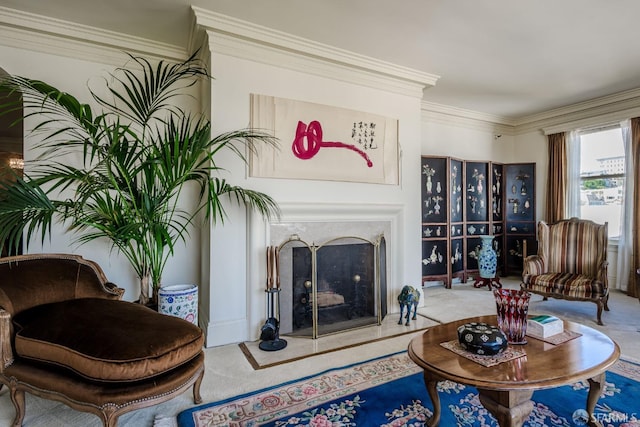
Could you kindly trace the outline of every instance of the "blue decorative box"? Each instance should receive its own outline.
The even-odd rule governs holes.
[[[459,326],[457,330],[459,342],[462,348],[475,354],[482,355],[494,355],[503,352],[508,345],[508,341],[506,336],[498,327],[480,322],[473,322]]]

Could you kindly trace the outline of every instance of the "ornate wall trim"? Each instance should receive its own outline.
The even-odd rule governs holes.
[[[70,22],[7,8],[0,6],[0,44],[11,47],[30,50],[54,55],[119,66],[123,64],[128,58],[124,53],[125,52],[151,57],[179,60],[187,59],[187,49],[172,45]]]
[[[223,54],[298,71],[371,87],[422,99],[423,90],[436,84],[439,76],[404,67],[330,46],[241,20],[192,6],[198,25],[208,33],[209,45],[212,52]]]

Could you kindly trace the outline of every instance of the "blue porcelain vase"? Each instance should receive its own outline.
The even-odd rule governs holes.
[[[192,323],[198,326],[198,286],[194,284],[182,284],[178,285],[162,286],[158,292],[158,310],[160,313],[179,317]]]
[[[479,274],[481,278],[493,278],[496,276],[497,262],[497,255],[492,244],[494,236],[488,235],[479,235],[482,241],[482,245],[478,257],[478,262]]]

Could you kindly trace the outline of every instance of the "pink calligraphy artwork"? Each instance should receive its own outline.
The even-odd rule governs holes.
[[[278,147],[259,143],[250,154],[249,177],[299,179],[399,185],[400,169],[400,153],[398,137],[398,119],[377,114],[338,107],[264,95],[251,94],[251,127],[266,131],[278,140]]]
[[[334,148],[343,148],[351,150],[359,154],[365,161],[369,168],[373,167],[373,163],[369,157],[365,152],[354,145],[336,141],[323,141],[323,131],[320,122],[315,120],[310,122],[308,126],[303,121],[298,121],[297,127],[292,146],[292,151],[295,156],[302,160],[308,160],[314,157],[323,147]],[[352,137],[357,135],[356,128],[356,123],[352,132]],[[369,148],[372,148],[373,138],[367,143]]]

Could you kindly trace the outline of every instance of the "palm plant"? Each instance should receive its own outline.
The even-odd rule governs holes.
[[[140,303],[155,303],[164,268],[178,241],[185,241],[198,218],[210,219],[214,224],[226,218],[223,201],[226,196],[269,217],[279,213],[277,203],[266,194],[230,184],[218,174],[223,168],[216,163],[216,154],[228,149],[246,163],[245,149],[254,150],[257,143],[277,144],[275,137],[252,129],[242,129],[211,137],[211,124],[206,118],[188,113],[176,105],[177,98],[188,96],[188,89],[209,75],[194,53],[190,58],[180,63],[161,61],[155,66],[145,58],[129,55],[141,71],[119,68],[105,81],[106,95],[100,95],[90,87],[90,93],[102,110],[96,114],[90,106],[44,82],[16,76],[0,81],[0,90],[21,94],[20,104],[0,101],[0,115],[24,106],[25,118],[36,119],[33,132],[42,133],[42,140],[36,147],[41,154],[25,174],[10,185],[0,185],[0,241],[16,249],[24,236],[26,243],[39,233],[43,243],[55,221],[61,221],[74,235],[74,242],[80,244],[103,238],[109,239],[111,245],[127,258],[141,282]],[[198,190],[194,203],[187,207],[180,196],[194,184]],[[81,166],[74,166],[65,161],[67,154],[82,158]]]

